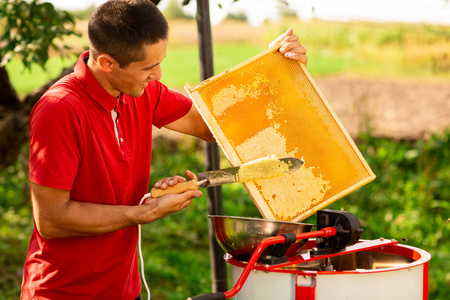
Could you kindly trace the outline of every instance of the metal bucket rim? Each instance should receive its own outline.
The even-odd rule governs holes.
[[[208,218],[214,219],[215,218],[231,219],[238,220],[242,220],[266,222],[276,223],[281,224],[289,224],[300,225],[315,226],[314,224],[297,222],[286,221],[276,220],[266,219],[251,217],[228,216],[225,215],[208,215]]]

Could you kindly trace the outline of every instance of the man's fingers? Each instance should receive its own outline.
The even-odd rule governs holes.
[[[196,174],[195,174],[189,170],[186,170],[185,173],[188,179],[192,180],[196,179],[194,180],[197,180],[197,178]]]
[[[285,45],[286,44],[291,43],[298,44],[300,47],[301,45],[298,39],[298,36],[294,34],[292,34],[290,35],[285,37],[281,42],[281,46]]]
[[[181,176],[176,175],[174,176],[162,179],[156,182],[154,186],[156,188],[164,189],[168,187],[168,186],[172,186],[180,182],[183,182],[187,180],[185,178]]]
[[[277,44],[281,44],[282,41],[288,36],[292,35],[293,31],[292,27],[291,29],[290,27],[286,32],[282,34],[269,44],[269,49]]]
[[[203,195],[202,191],[198,190],[189,190],[191,191],[187,191],[180,194],[169,194],[161,197],[168,197],[172,203],[171,213],[181,210],[189,206],[195,198],[199,198]]]
[[[284,54],[286,58],[293,59],[291,60],[296,60],[303,63],[303,64],[307,65],[307,60],[308,60],[306,55],[301,54],[292,52],[288,52]]]
[[[293,52],[301,54],[306,54],[306,48],[300,45],[302,44],[298,41],[295,42],[286,43],[280,47],[279,52],[281,52],[283,54],[287,52]]]

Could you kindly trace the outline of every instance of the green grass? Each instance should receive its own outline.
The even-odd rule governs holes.
[[[303,23],[294,19],[288,19],[270,27],[265,36],[275,36],[289,27],[293,27],[303,44],[307,48],[309,57],[308,68],[313,76],[329,75],[339,73],[349,73],[357,75],[382,77],[402,77],[426,79],[434,78],[448,81],[450,77],[450,27],[419,24],[366,23],[362,22],[347,23],[316,21]]]
[[[404,77],[425,80],[432,79],[450,81],[450,27],[434,27],[422,25],[350,23],[316,22],[302,23],[297,20],[288,20],[283,22],[253,30],[260,30],[264,32],[264,41],[255,42],[215,42],[213,47],[214,69],[216,74],[234,66],[254,56],[264,50],[269,41],[285,30],[289,26],[293,27],[308,52],[308,70],[314,77],[341,74],[348,74],[375,77]],[[183,43],[176,40],[170,42],[166,59],[162,62],[163,74],[163,81],[166,85],[175,89],[182,89],[186,83],[194,85],[200,82],[198,45],[194,43]],[[31,71],[24,70],[18,58],[6,65],[11,81],[21,95],[28,93],[58,75],[61,69],[75,63],[76,56],[62,60],[57,57],[51,58],[46,66],[47,72],[34,65]],[[79,38],[75,44],[79,44]]]
[[[31,69],[32,70],[24,69],[23,65],[19,59],[14,59],[6,65],[6,67],[11,82],[20,95],[25,95],[31,92],[35,89],[44,85],[58,76],[63,68],[71,66],[75,63],[77,58],[74,56],[63,58],[55,56],[49,59],[45,66],[46,68],[44,71],[39,65],[33,65]]]
[[[186,83],[193,85],[201,81],[199,73],[199,55],[197,45],[185,45],[181,47],[170,47],[166,57],[162,64],[163,75],[162,82],[171,88],[182,89]],[[19,59],[12,60],[7,66],[7,70],[12,83],[20,95],[24,95],[45,84],[52,79],[59,75],[60,71],[65,67],[70,66],[77,61],[75,56],[71,56],[67,58],[53,57],[47,62],[45,71],[35,64],[31,70],[25,70],[22,65]],[[214,60],[216,73],[227,69],[255,55],[264,49],[258,47],[250,44],[219,44],[214,46]]]
[[[168,86],[179,89],[184,87],[187,82],[192,86],[200,82],[199,52],[197,45],[187,45],[172,47],[169,46],[167,55],[162,64],[163,77],[161,81]],[[214,66],[215,74],[219,73],[240,63],[264,50],[263,48],[251,44],[243,43],[219,43],[214,45],[213,50]]]

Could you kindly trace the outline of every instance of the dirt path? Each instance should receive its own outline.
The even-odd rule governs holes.
[[[397,139],[416,139],[425,138],[432,134],[443,132],[446,128],[450,129],[450,83],[436,82],[423,82],[418,80],[386,79],[373,79],[343,76],[333,76],[331,77],[314,79],[327,100],[350,135],[354,138],[361,132],[366,132],[369,127],[373,136]],[[155,130],[155,135],[163,135],[170,138],[179,139],[179,135],[168,130]]]
[[[373,135],[379,137],[387,137],[397,139],[410,139],[425,138],[431,134],[441,132],[446,128],[450,128],[450,83],[436,82],[427,82],[397,79],[393,80],[385,79],[371,79],[340,76],[335,77],[315,79],[317,84],[349,133],[354,137],[361,131],[365,131],[369,126]]]

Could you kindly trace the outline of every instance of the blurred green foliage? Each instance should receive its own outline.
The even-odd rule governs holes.
[[[397,141],[386,139],[373,138],[369,134],[361,135],[357,141],[357,145],[373,170],[377,175],[377,179],[329,206],[332,209],[342,209],[352,212],[359,218],[364,229],[362,239],[376,239],[382,237],[396,239],[401,243],[427,250],[432,256],[429,272],[430,299],[448,299],[450,280],[450,244],[449,238],[450,224],[446,222],[450,215],[450,138],[450,130],[441,135],[436,135],[427,140],[409,141]],[[163,299],[181,299],[210,291],[207,237],[206,201],[205,197],[196,200],[187,210],[143,227],[144,245],[151,246],[151,250],[146,249],[146,277],[153,281],[154,294]],[[153,182],[172,173],[182,174],[187,167],[195,172],[203,171],[203,153],[194,140],[185,141],[176,146],[170,142],[161,140],[154,144],[152,175]],[[223,186],[224,214],[248,217],[261,217],[242,185],[238,184]],[[315,224],[315,215],[305,221]],[[226,159],[222,159],[223,167],[228,167]],[[177,156],[184,152],[183,159]],[[186,271],[182,265],[190,266]]]
[[[363,155],[377,176],[376,180],[332,204],[329,208],[342,209],[352,212],[360,219],[364,232],[362,238],[367,239],[374,239],[382,237],[395,239],[402,243],[420,248],[429,252],[432,256],[429,266],[429,281],[430,299],[450,299],[450,225],[448,221],[450,217],[450,133],[448,129],[444,134],[432,136],[429,140],[405,141],[398,142],[387,139],[377,139],[367,135],[361,136],[357,143]]]
[[[362,239],[392,238],[402,243],[423,249],[431,253],[429,281],[430,299],[439,300],[448,299],[450,279],[450,244],[449,240],[450,224],[446,222],[450,214],[450,130],[443,134],[433,136],[426,140],[402,141],[374,138],[369,134],[361,136],[356,142],[363,155],[377,176],[376,180],[333,203],[327,208],[348,210],[359,218],[364,229]],[[195,200],[189,208],[153,223],[142,226],[142,241],[146,278],[152,290],[153,297],[160,299],[181,299],[210,291],[211,284],[209,262],[207,205],[205,196]],[[27,155],[25,150],[20,161],[0,174],[0,263],[4,266],[0,270],[0,299],[16,299],[20,291],[21,271],[32,226],[27,177]],[[184,170],[189,169],[196,173],[204,171],[203,144],[193,138],[184,138],[177,142],[163,138],[156,138],[153,143],[151,186],[159,179],[176,174],[184,175]],[[260,217],[258,210],[241,184],[223,185],[224,214],[248,217]],[[304,221],[315,224],[315,215]],[[228,167],[229,163],[222,157],[222,167]]]
[[[0,172],[0,266],[0,299],[17,299],[20,292],[22,269],[25,256],[33,226],[29,193],[28,174],[28,152],[26,147],[15,164]]]
[[[179,19],[194,19],[194,17],[189,15],[185,13],[179,4],[177,0],[165,0],[170,2],[164,11],[164,15],[168,20]]]
[[[79,35],[75,30],[75,19],[71,14],[65,11],[56,10],[52,4],[48,2],[41,3],[37,0],[28,1],[22,0],[12,0],[8,1],[0,1],[0,20],[5,25],[0,32],[0,40],[5,42],[0,49],[0,58],[2,58],[0,65],[2,67],[14,56],[20,56],[23,64],[26,68],[30,68],[33,63],[37,64],[44,68],[45,64],[49,57],[49,49],[56,50],[62,53],[61,49],[71,49],[66,45],[60,45],[56,42],[61,40],[65,37],[71,35]]]

